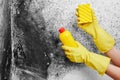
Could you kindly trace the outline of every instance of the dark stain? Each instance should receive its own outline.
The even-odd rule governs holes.
[[[23,48],[21,44],[19,42],[17,45],[16,43],[14,50],[13,51],[15,60],[15,64],[16,66],[21,67],[23,67],[26,60],[26,56],[23,50]],[[19,65],[20,66],[18,66],[18,65]]]
[[[48,55],[50,52],[50,50],[46,40],[47,40],[47,35],[44,33],[46,33],[45,28],[46,30],[44,23],[45,25],[44,19],[41,14],[41,21],[42,21],[40,26],[42,27],[40,28],[38,28],[38,24],[36,24],[36,22],[31,15],[28,10],[29,8],[29,6],[31,2],[31,0],[17,0],[16,8],[16,11],[20,12],[19,13],[19,14],[16,13],[14,20],[15,25],[16,23],[15,29],[17,29],[22,30],[23,34],[23,38],[21,39],[23,39],[25,43],[23,44],[27,47],[24,49],[22,45],[23,45],[22,42],[17,41],[19,42],[13,46],[15,46],[14,50],[15,64],[17,67],[26,69],[40,74],[42,76],[40,77],[46,78],[47,76],[47,69],[49,65],[48,66],[48,62],[50,64],[51,61]]]
[[[11,49],[11,26],[10,28],[11,24],[10,21],[11,23],[10,14],[10,4],[9,6],[10,1],[8,0],[6,0],[4,6],[4,13],[3,11],[4,15],[3,13],[4,19],[4,23],[3,24],[5,29],[4,40],[4,44],[3,42],[4,46],[4,49],[2,58],[1,69],[1,79],[0,80],[9,80],[10,74],[11,60],[11,54],[12,56],[11,52],[12,54]]]

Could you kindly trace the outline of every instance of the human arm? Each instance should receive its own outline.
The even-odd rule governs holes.
[[[114,46],[112,49],[105,53],[106,54],[106,56],[110,57],[113,64],[110,64],[107,69],[107,68],[106,73],[108,75],[111,76],[114,80],[120,80],[120,51],[115,48]],[[115,65],[117,65],[115,66]],[[114,65],[113,65],[114,64]]]
[[[108,75],[115,80],[120,80],[120,67],[114,66],[116,65],[109,64],[108,69],[107,67],[106,74]]]
[[[108,57],[110,57],[113,64],[120,67],[120,51],[118,50],[114,47],[112,49],[105,53]]]

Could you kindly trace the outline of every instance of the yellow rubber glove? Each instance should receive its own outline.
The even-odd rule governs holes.
[[[84,63],[89,67],[95,70],[101,75],[103,75],[105,72],[107,68],[110,63],[110,58],[96,54],[97,53],[90,52],[83,46],[78,42],[76,41],[77,46],[78,44],[78,48],[70,47],[63,45],[62,47],[65,51],[66,56],[70,61],[78,63]]]
[[[99,50],[103,53],[107,52],[111,49],[112,49],[115,43],[115,41],[112,36],[107,33],[99,24],[94,12],[91,8],[91,10],[93,22],[89,23],[81,24],[80,21],[80,16],[79,11],[80,13],[79,7],[78,5],[78,8],[75,10],[77,10],[76,14],[78,23],[78,26],[81,28],[93,37],[93,40]]]

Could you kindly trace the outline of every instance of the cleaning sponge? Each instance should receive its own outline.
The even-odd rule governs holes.
[[[92,22],[92,16],[91,11],[90,4],[81,4],[83,5],[79,5],[78,8],[78,12],[80,23],[81,24]]]

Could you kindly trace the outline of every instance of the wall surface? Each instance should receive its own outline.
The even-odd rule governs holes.
[[[115,38],[116,42],[116,45],[115,45],[119,50],[120,48],[120,16],[119,12],[120,8],[120,4],[119,0],[46,0],[45,7],[43,10],[43,16],[44,16],[48,32],[50,30],[54,31],[57,36],[58,34],[58,29],[62,26],[63,26],[67,29],[71,31],[76,40],[80,41],[85,47],[91,51],[98,53],[99,53],[98,49],[97,49],[92,40],[90,36],[80,29],[77,28],[76,21],[75,10],[78,4],[89,3],[90,3],[92,8],[94,9],[100,24],[101,24],[102,27]],[[103,76],[102,77],[97,74],[98,73],[84,66],[78,65],[80,66],[73,65],[66,68],[64,68],[64,65],[60,66],[62,65],[56,64],[52,65],[51,65],[49,69],[49,76],[48,80],[112,80],[112,79],[105,75]],[[56,74],[61,74],[58,76],[54,75]]]
[[[10,36],[11,32],[10,34],[11,29],[10,31],[11,26],[10,28],[11,24],[10,26],[10,12],[9,1],[5,0],[0,0],[0,80],[3,80],[3,78],[6,79],[8,79],[10,74],[9,75],[10,71],[11,59],[11,38]]]
[[[120,1],[118,0],[9,0],[8,2],[10,1],[9,5],[7,5],[8,3],[4,1],[0,0],[0,6],[1,4],[0,11],[0,63],[0,67],[2,71],[0,71],[0,74],[4,77],[0,79],[4,79],[9,78],[12,80],[114,80],[107,76],[108,75],[101,76],[95,71],[89,68],[83,64],[78,64],[72,63],[66,58],[64,53],[61,48],[61,43],[59,40],[58,36],[59,34],[58,29],[62,26],[64,27],[71,32],[76,40],[80,42],[89,50],[99,54],[100,53],[93,42],[91,36],[86,33],[79,28],[78,28],[75,14],[75,10],[76,8],[79,4],[90,3],[92,8],[94,9],[99,22],[102,27],[110,34],[115,38],[116,42],[115,47],[119,49],[120,49],[120,12],[119,14],[120,8]],[[12,28],[11,29],[11,40],[12,44],[11,45],[12,54],[11,55],[12,59],[3,59],[3,49],[6,53],[10,52],[8,50],[4,50],[2,46],[7,46],[4,41],[8,34],[6,34],[6,29],[8,33],[9,32],[8,27]],[[10,62],[11,66],[10,77],[6,75],[9,75],[3,73],[8,70],[6,68],[10,67],[5,67],[5,71],[3,68],[7,62],[6,60],[12,61]],[[10,9],[12,14],[8,14]],[[8,18],[12,18],[10,22]],[[11,41],[7,37],[7,41]],[[11,22],[10,24],[8,23]]]

